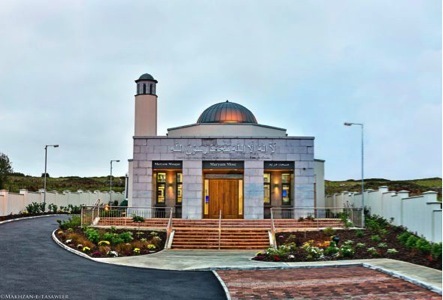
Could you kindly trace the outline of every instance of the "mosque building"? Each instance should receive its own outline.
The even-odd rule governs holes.
[[[288,136],[286,129],[260,124],[252,112],[244,106],[227,100],[208,107],[201,114],[196,123],[168,129],[165,136],[157,136],[157,80],[149,74],[144,74],[136,81],[135,110],[135,127],[133,141],[133,159],[129,160],[128,202],[130,207],[174,208],[174,217],[188,219],[216,218],[233,219],[258,219],[269,218],[271,208],[305,208],[324,207],[324,161],[314,159],[314,137],[306,136]]]

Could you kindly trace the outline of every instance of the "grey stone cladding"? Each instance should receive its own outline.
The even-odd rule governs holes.
[[[314,137],[303,137],[259,138],[255,137],[227,138],[218,137],[196,138],[188,137],[184,138],[172,137],[134,137],[133,168],[133,206],[154,206],[153,178],[152,161],[183,161],[183,189],[182,218],[193,219],[202,219],[203,187],[203,178],[202,161],[244,161],[244,219],[263,219],[263,183],[264,161],[294,161],[294,207],[314,207],[314,186],[315,182],[314,167]]]

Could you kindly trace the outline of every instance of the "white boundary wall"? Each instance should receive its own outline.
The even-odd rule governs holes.
[[[71,192],[67,191],[60,193],[54,191],[46,193],[46,210],[49,210],[48,206],[52,203],[58,206],[58,207],[71,205],[75,206],[86,205],[94,205],[97,200],[100,199],[102,203],[108,203],[112,198],[112,202],[116,200],[120,203],[124,198],[124,193],[106,192],[95,191],[93,192],[80,190],[76,192]],[[0,190],[0,216],[12,214],[17,214],[26,209],[26,206],[34,202],[42,203],[44,198],[44,194],[42,190],[38,192],[28,192],[25,188],[18,193],[10,193],[6,190]]]
[[[364,197],[365,205],[370,211],[371,215],[378,215],[388,220],[393,219],[393,224],[399,226],[404,226],[410,231],[424,237],[428,240],[434,242],[442,242],[442,203],[437,201],[437,193],[433,191],[426,192],[419,196],[415,196],[409,197],[409,191],[398,191],[400,192],[389,191],[387,186],[382,186],[377,191],[371,190],[365,191]],[[361,193],[352,193],[345,191],[341,193],[326,197],[326,206],[335,207],[351,206],[356,207],[362,207],[362,201]]]

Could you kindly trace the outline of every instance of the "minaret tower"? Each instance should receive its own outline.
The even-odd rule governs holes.
[[[153,78],[150,74],[146,73],[141,75],[139,79],[135,81],[137,85],[137,91],[135,97],[135,119],[134,136],[138,137],[145,136],[157,136],[157,104],[156,85],[158,81]]]

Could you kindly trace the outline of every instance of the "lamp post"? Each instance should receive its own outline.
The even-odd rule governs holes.
[[[60,146],[58,145],[45,145],[45,163],[44,180],[44,197],[43,202],[45,207],[46,203],[46,192],[47,174],[47,151],[48,147],[52,147],[56,148]]]
[[[352,126],[354,125],[361,126],[361,184],[362,204],[362,227],[365,227],[365,221],[364,210],[365,206],[364,197],[364,124],[362,123],[355,123],[345,122],[344,125],[347,126]]]
[[[112,197],[111,193],[112,187],[112,163],[115,162],[120,162],[120,160],[110,160],[110,187],[109,191],[110,197],[110,202],[112,202]],[[112,203],[111,204],[112,206]]]

